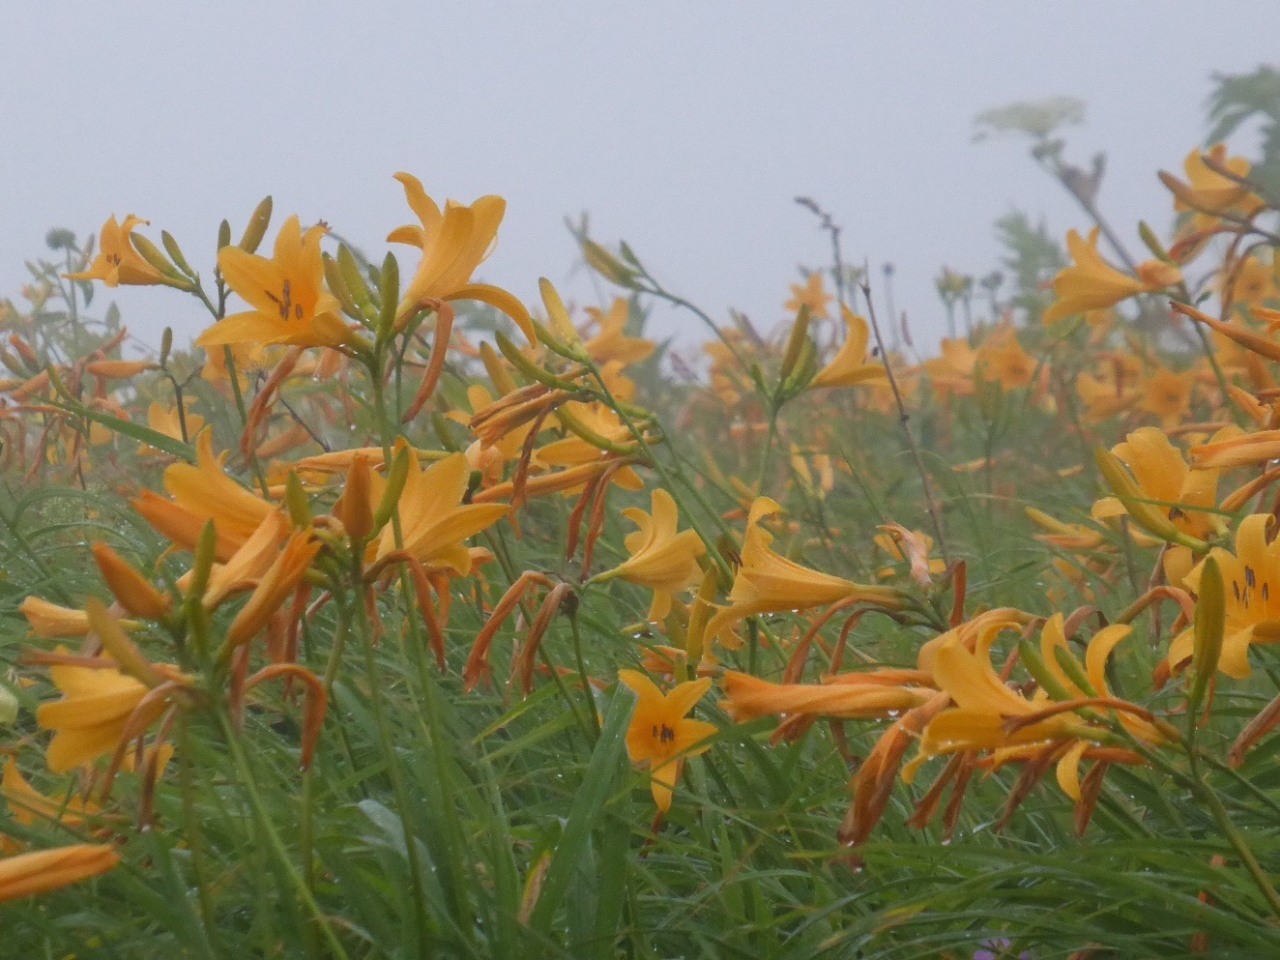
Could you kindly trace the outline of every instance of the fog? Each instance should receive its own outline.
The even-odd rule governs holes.
[[[501,193],[509,205],[498,248],[478,275],[536,304],[536,278],[547,275],[580,303],[597,299],[562,221],[587,211],[598,240],[626,239],[666,284],[721,318],[734,306],[765,328],[780,320],[798,265],[825,265],[829,248],[813,217],[792,201],[798,193],[816,198],[842,222],[848,261],[896,265],[897,303],[922,339],[937,338],[944,320],[932,283],[942,265],[979,275],[998,265],[992,222],[1015,206],[1045,220],[1056,234],[1086,223],[1072,201],[1027,157],[1027,144],[1014,138],[973,142],[975,114],[1010,101],[1069,94],[1088,103],[1087,123],[1069,131],[1068,156],[1082,162],[1104,149],[1110,160],[1099,203],[1129,239],[1139,218],[1163,228],[1173,214],[1155,170],[1175,169],[1205,135],[1203,104],[1213,71],[1245,72],[1275,59],[1280,7],[1274,0],[1232,3],[1078,2],[884,3],[651,0],[647,2],[273,3],[225,0],[216,4],[8,4],[0,46],[1,296],[16,296],[49,227],[95,232],[108,215],[135,213],[178,236],[192,264],[210,272],[217,222],[228,216],[237,232],[259,198],[272,193],[278,214],[320,220],[379,257],[387,231],[411,219],[393,172],[412,171],[438,199]],[[154,341],[166,323],[185,341],[206,322],[197,303],[165,289],[109,290],[133,330]],[[653,332],[701,336],[684,316],[658,310]]]

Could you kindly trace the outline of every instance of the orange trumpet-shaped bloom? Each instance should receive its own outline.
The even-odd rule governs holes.
[[[404,292],[398,310],[398,318],[404,318],[422,309],[431,300],[472,300],[489,304],[513,319],[532,344],[535,336],[529,313],[519,299],[503,289],[487,284],[471,282],[472,274],[491,252],[505,212],[505,199],[492,195],[481,197],[469,207],[449,200],[443,213],[415,176],[401,172],[394,176],[404,187],[407,201],[422,225],[401,226],[388,236],[388,241],[409,244],[421,248],[422,258],[414,275]]]
[[[272,259],[251,254],[235,246],[225,246],[218,253],[219,268],[228,285],[254,309],[220,320],[197,338],[196,344],[212,353],[228,345],[247,343],[337,347],[349,341],[353,333],[340,315],[341,307],[336,298],[324,289],[324,269],[320,243],[327,230],[323,225],[313,226],[303,233],[297,216],[291,216],[282,226],[277,238]]]
[[[597,333],[583,343],[584,348],[591,357],[602,364],[615,360],[625,366],[642,361],[652,354],[655,348],[654,342],[646,339],[627,337],[625,330],[629,317],[629,302],[622,298],[616,298],[607,314],[598,308],[587,307],[586,311],[598,328]]]
[[[249,641],[263,628],[299,584],[322,547],[322,543],[316,539],[314,532],[310,529],[294,533],[259,581],[245,606],[239,612],[228,629],[226,640],[227,648],[233,648]]]
[[[131,234],[136,227],[150,222],[133,215],[127,216],[121,225],[113,214],[103,226],[98,241],[99,250],[87,269],[83,272],[66,275],[69,280],[102,280],[109,288],[121,285],[157,285],[170,283],[166,277],[140,255],[132,245]]]
[[[631,556],[620,565],[593,578],[599,581],[620,577],[628,581],[653,590],[655,595],[647,618],[655,623],[663,621],[671,609],[672,595],[688,588],[701,577],[701,569],[697,561],[705,552],[705,546],[694,530],[677,531],[678,517],[675,501],[667,491],[659,488],[652,492],[652,514],[637,508],[628,508],[622,513],[640,528],[626,537],[624,543]]]
[[[639,697],[626,738],[628,752],[633,764],[648,764],[652,794],[658,808],[664,813],[670,809],[674,786],[678,779],[684,758],[700,754],[711,748],[707,740],[718,731],[714,724],[690,719],[686,716],[712,685],[710,678],[681,683],[665,694],[644,674],[634,670],[619,670],[618,679]]]
[[[893,608],[901,607],[901,593],[892,587],[862,585],[803,567],[768,549],[773,537],[759,525],[763,518],[780,510],[779,504],[768,498],[760,496],[751,506],[741,557],[741,563],[729,596],[730,605],[719,610],[707,624],[706,636],[715,636],[741,619],[760,613],[788,611],[826,605],[848,599],[864,600]]]
[[[21,824],[29,825],[40,819],[61,824],[70,828],[76,828],[83,824],[86,817],[94,816],[101,812],[101,808],[96,804],[77,797],[56,800],[46,796],[32,787],[22,775],[15,760],[11,756],[5,764],[3,776],[0,780],[0,795],[4,798],[15,821]]]
[[[470,479],[470,467],[463,453],[452,454],[422,470],[419,466],[416,454],[410,449],[410,465],[407,479],[399,500],[399,511],[401,538],[398,547],[394,526],[385,526],[376,544],[370,546],[372,560],[380,560],[401,549],[428,569],[449,569],[461,576],[467,576],[472,570],[472,555],[463,542],[490,526],[507,513],[510,508],[503,504],[461,504]]]
[[[82,610],[72,609],[60,606],[35,596],[28,596],[19,606],[20,612],[27,618],[30,628],[35,635],[48,639],[56,639],[85,636],[90,630],[88,615]]]
[[[1273,521],[1271,514],[1254,514],[1241,521],[1236,534],[1234,555],[1221,547],[1214,547],[1209,554],[1218,562],[1224,584],[1225,616],[1224,638],[1218,666],[1221,672],[1234,679],[1242,679],[1251,673],[1248,656],[1251,644],[1280,642],[1280,539],[1267,543],[1267,529]],[[1165,662],[1172,669],[1177,669],[1191,658],[1194,642],[1192,628],[1174,638]],[[1185,586],[1198,593],[1202,563],[1184,579]]]
[[[246,489],[224,472],[221,459],[213,454],[211,431],[205,430],[197,440],[197,464],[177,463],[165,469],[164,486],[174,500],[168,501],[149,491],[143,491],[133,506],[163,535],[184,549],[193,550],[206,521],[214,520],[217,536],[216,557],[225,563],[244,542],[250,538],[275,507]]]
[[[145,684],[113,667],[55,665],[50,668],[51,679],[63,695],[61,700],[38,707],[36,719],[41,728],[56,731],[45,753],[49,769],[55,773],[63,773],[92,762],[116,749],[132,717],[138,729],[144,729],[160,717],[169,707],[171,699],[165,696],[152,697],[144,706],[143,701],[151,691]],[[171,668],[157,664],[157,670],[171,678],[181,677]],[[142,706],[143,716],[134,718],[135,711]]]
[[[1218,471],[1214,469],[1191,470],[1179,451],[1162,431],[1153,427],[1143,427],[1129,434],[1124,442],[1112,448],[1112,452],[1131,469],[1144,496],[1155,502],[1150,505],[1163,512],[1179,531],[1200,539],[1218,534],[1223,529],[1223,519],[1216,514]]]
[[[726,696],[719,704],[737,723],[775,714],[821,716],[849,719],[877,719],[895,716],[927,702],[937,694],[928,675],[920,671],[886,669],[862,673],[841,674],[828,678],[821,684],[777,684],[743,673],[727,670],[722,680]]]
[[[810,316],[814,319],[826,319],[830,317],[829,306],[834,298],[825,291],[822,274],[819,270],[809,274],[804,284],[792,284],[790,288],[793,297],[784,304],[784,309],[797,314],[805,306],[809,306]]]
[[[0,903],[62,888],[109,871],[119,863],[119,856],[111,845],[81,844],[22,854],[0,859]]]
[[[1053,288],[1058,300],[1046,310],[1042,321],[1049,324],[1073,315],[1112,306],[1131,296],[1160,289],[1178,283],[1182,276],[1177,269],[1159,261],[1147,261],[1138,267],[1136,278],[1120,272],[1105,261],[1097,250],[1099,230],[1094,228],[1086,241],[1074,230],[1068,231],[1067,244],[1074,263],[1060,271],[1053,281]]]
[[[1247,177],[1251,169],[1250,161],[1242,157],[1228,157],[1226,144],[1216,144],[1208,151],[1192,150],[1183,163],[1188,182],[1181,181],[1167,173],[1161,173],[1161,179],[1175,195],[1175,209],[1179,212],[1195,211],[1190,226],[1192,233],[1212,229],[1222,215],[1252,216],[1266,204],[1246,187],[1210,168],[1205,160],[1205,156],[1240,177]]]
[[[847,387],[870,380],[882,379],[887,377],[883,364],[877,361],[868,362],[867,353],[869,331],[865,319],[855,314],[847,307],[841,307],[847,330],[846,339],[832,360],[811,380],[810,387]]]

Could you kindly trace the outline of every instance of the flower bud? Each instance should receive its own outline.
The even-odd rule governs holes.
[[[178,269],[189,277],[194,277],[195,273],[190,267],[175,238],[166,231],[162,230],[161,234],[162,242],[166,251]]]
[[[312,515],[308,498],[299,475],[292,470],[288,475],[286,482],[285,504],[292,524],[299,529],[304,529],[312,524]]]
[[[1192,687],[1188,697],[1189,722],[1193,723],[1210,681],[1216,673],[1225,631],[1225,592],[1221,571],[1216,559],[1211,555],[1205,559],[1200,577],[1194,623],[1192,664],[1193,676]]]
[[[133,616],[150,620],[161,620],[170,610],[170,599],[159,591],[135,569],[103,542],[97,542],[92,548],[95,560],[108,587],[122,607]]]
[[[217,239],[217,249],[219,250],[231,244],[231,229],[228,221],[225,219],[220,222]]]
[[[88,597],[85,603],[85,610],[94,633],[99,637],[104,648],[116,662],[121,672],[133,677],[148,686],[154,688],[164,682],[164,678],[143,655],[97,597]]]
[[[196,544],[191,575],[187,590],[187,599],[201,600],[208,586],[209,578],[216,555],[217,539],[216,528],[213,519],[209,519],[203,527]]]
[[[398,264],[393,254],[389,252],[384,259],[379,282],[380,308],[377,329],[378,340],[388,339],[391,335],[398,308],[400,283]]]
[[[162,334],[159,357],[159,367],[165,368],[172,349],[173,341],[173,332],[172,327],[166,327]]]
[[[637,281],[639,274],[633,269],[626,266],[615,256],[599,244],[583,236],[580,241],[584,258],[590,267],[615,284],[628,289],[637,289]]]
[[[411,457],[407,446],[400,446],[396,452],[386,475],[386,482],[381,499],[373,517],[373,532],[378,531],[391,519],[407,481],[411,464]]]
[[[482,342],[479,347],[482,362],[495,388],[500,394],[505,395],[515,391],[518,387],[508,370],[504,367],[498,354],[488,342]]]
[[[364,541],[371,534],[373,527],[373,517],[370,505],[371,474],[367,457],[359,454],[354,457],[347,475],[344,491],[334,506],[333,513],[341,522],[352,542],[357,543]]]
[[[256,252],[268,228],[272,215],[273,201],[271,196],[267,196],[258,204],[250,218],[241,239],[238,244],[239,248],[251,254]]]
[[[339,302],[344,313],[353,319],[363,322],[364,316],[356,305],[347,287],[342,273],[336,260],[327,253],[322,254],[325,278],[330,291]]]

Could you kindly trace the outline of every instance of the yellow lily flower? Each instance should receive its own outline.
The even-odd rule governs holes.
[[[716,636],[743,618],[761,613],[782,612],[827,605],[844,600],[863,600],[891,608],[901,607],[901,593],[892,587],[862,585],[803,567],[768,549],[774,537],[760,526],[761,519],[782,509],[777,503],[766,497],[759,497],[753,503],[749,514],[739,568],[729,595],[730,605],[717,611],[707,624],[706,637]]]
[[[1053,282],[1053,289],[1059,299],[1046,310],[1042,320],[1048,325],[1070,316],[1108,307],[1136,294],[1153,291],[1178,283],[1182,276],[1177,269],[1159,261],[1152,260],[1139,265],[1136,279],[1117,270],[1102,258],[1097,249],[1099,230],[1095,227],[1085,241],[1075,229],[1068,232],[1067,244],[1074,263],[1058,273]]]
[[[809,385],[814,388],[851,386],[868,380],[883,379],[887,376],[882,363],[875,361],[868,362],[867,351],[869,340],[869,331],[866,321],[846,307],[842,307],[843,318],[847,328],[846,339],[832,360],[818,372]]]
[[[726,698],[718,704],[736,722],[743,723],[765,715],[784,714],[788,716],[824,716],[845,719],[885,719],[926,703],[937,694],[929,674],[916,670],[882,669],[863,673],[846,673],[828,677],[818,684],[792,683],[777,684],[740,672],[726,671],[722,679]]]
[[[1057,775],[1060,788],[1075,801],[1081,798],[1077,767],[1088,751],[1106,738],[1107,730],[1091,723],[1071,709],[1059,712],[1045,691],[1039,689],[1029,700],[1005,684],[991,663],[990,652],[996,633],[992,631],[979,635],[972,650],[952,639],[935,649],[933,675],[939,686],[949,694],[956,706],[939,714],[925,728],[920,747],[920,758],[971,750],[997,751],[996,761],[1024,760],[1049,748],[1057,758]],[[1112,700],[1105,678],[1105,665],[1116,645],[1133,631],[1128,625],[1114,625],[1101,630],[1088,644],[1085,666],[1081,670],[1100,699]],[[1041,636],[1041,653],[1047,669],[1072,699],[1090,699],[1090,695],[1076,686],[1057,663],[1054,648],[1068,651],[1061,614],[1056,614],[1046,623]],[[1116,710],[1121,723],[1136,736],[1154,745],[1165,739],[1150,722],[1125,710]],[[1060,757],[1054,745],[1062,745]]]
[[[400,526],[402,533],[402,548],[397,548],[393,525],[384,527],[376,546],[371,545],[371,559],[378,561],[401,549],[429,569],[451,570],[459,576],[468,576],[472,570],[473,556],[463,542],[498,521],[510,508],[504,504],[460,504],[469,484],[470,468],[465,455],[461,453],[452,454],[422,470],[415,453],[410,449],[410,469],[399,503]]]
[[[992,331],[976,353],[974,368],[976,376],[985,380],[999,383],[1002,389],[1007,390],[1022,388],[1030,385],[1038,365],[1036,360],[1022,347],[1013,328],[1009,326],[1001,326]]]
[[[83,611],[60,606],[35,596],[29,596],[19,605],[19,610],[27,619],[32,632],[37,636],[48,639],[56,639],[85,636],[90,630],[88,615]]]
[[[292,534],[282,550],[259,580],[249,599],[228,628],[226,642],[229,649],[251,641],[290,596],[299,584],[322,547],[313,530],[309,529]]]
[[[1183,163],[1188,182],[1181,181],[1167,173],[1161,171],[1160,178],[1175,196],[1175,210],[1180,213],[1194,211],[1190,224],[1190,231],[1195,233],[1214,229],[1222,215],[1232,214],[1247,218],[1265,206],[1264,202],[1244,186],[1209,168],[1204,159],[1205,155],[1240,177],[1248,176],[1252,164],[1243,157],[1228,157],[1226,144],[1216,144],[1209,151],[1191,150]]]
[[[808,306],[811,319],[826,319],[830,318],[829,306],[834,298],[825,292],[822,271],[814,271],[807,278],[804,284],[791,284],[792,298],[783,306],[787,311],[798,314],[803,306]]]
[[[211,354],[226,345],[249,344],[337,347],[347,343],[354,335],[340,314],[341,308],[336,298],[324,289],[324,270],[320,243],[328,228],[317,224],[303,233],[297,215],[286,220],[277,236],[273,257],[268,259],[232,246],[223,247],[218,253],[218,264],[226,283],[254,309],[219,320],[195,341]]]
[[[146,685],[114,667],[55,665],[50,668],[51,678],[63,696],[61,700],[38,707],[36,719],[41,728],[56,731],[45,753],[48,766],[53,773],[63,773],[90,763],[116,749],[131,719],[141,705],[142,713],[136,720],[138,729],[144,729],[160,717],[173,702],[169,696],[156,697],[144,705],[143,700],[151,690]],[[157,671],[172,681],[182,676],[170,666],[155,665]]]
[[[713,724],[685,717],[712,685],[710,678],[681,683],[665,694],[644,674],[634,670],[618,670],[619,680],[639,696],[625,741],[632,763],[648,765],[653,799],[661,812],[670,810],[674,786],[679,778],[684,758],[706,752],[711,746],[706,741],[718,731]]]
[[[640,528],[626,537],[624,543],[630,558],[611,570],[596,576],[592,581],[602,581],[618,577],[653,590],[654,596],[647,618],[653,622],[662,622],[670,611],[673,594],[684,590],[700,579],[701,571],[697,559],[705,554],[705,546],[694,530],[677,531],[678,519],[676,502],[665,489],[657,488],[652,493],[652,514],[637,508],[624,509],[623,514]]]
[[[66,275],[67,279],[78,280],[102,280],[109,288],[121,285],[171,285],[170,281],[136,251],[131,242],[131,235],[136,226],[150,223],[133,215],[128,215],[122,225],[113,214],[101,229],[98,241],[98,252],[86,271]]]
[[[1189,412],[1195,377],[1193,372],[1178,374],[1162,366],[1142,381],[1142,398],[1138,405],[1141,410],[1159,417],[1164,429],[1172,429],[1180,424]]]
[[[437,203],[428,195],[417,178],[402,172],[394,176],[404,187],[408,203],[422,225],[403,226],[390,233],[386,240],[420,247],[422,258],[415,274],[403,293],[396,319],[402,319],[422,309],[428,300],[474,300],[493,306],[516,322],[531,344],[536,341],[528,309],[512,294],[496,286],[470,282],[473,272],[487,258],[496,242],[497,232],[505,213],[505,199],[494,195],[481,197],[468,207],[450,200],[442,213]]]
[[[148,428],[174,440],[183,441],[182,424],[177,407],[167,408],[154,401],[148,408]],[[184,410],[188,438],[197,436],[205,425],[204,417]],[[142,441],[138,452],[142,455],[158,455],[162,452]]]
[[[184,549],[193,550],[206,521],[213,518],[217,534],[217,560],[225,563],[245,541],[249,539],[275,507],[243,487],[224,472],[222,464],[227,454],[218,457],[213,454],[211,430],[205,429],[197,439],[197,464],[175,463],[165,469],[164,486],[174,500],[168,501],[149,491],[143,491],[133,506],[162,534]]]
[[[1242,520],[1237,530],[1234,555],[1221,547],[1212,548],[1210,554],[1219,564],[1225,589],[1225,623],[1223,644],[1218,666],[1221,672],[1235,679],[1243,679],[1251,674],[1248,658],[1249,645],[1280,642],[1280,540],[1267,542],[1266,532],[1273,520],[1270,514],[1254,514]],[[1189,628],[1172,641],[1165,663],[1169,670],[1176,671],[1190,660],[1194,642],[1193,630]],[[1203,562],[1185,577],[1184,582],[1190,590],[1197,593]]]
[[[586,312],[597,326],[597,333],[582,344],[589,355],[599,363],[618,361],[624,366],[641,361],[650,356],[655,348],[654,342],[646,339],[628,337],[624,332],[629,316],[629,304],[625,298],[616,298],[607,314],[597,308],[587,307]]]
[[[78,797],[55,800],[44,795],[31,786],[18,769],[16,760],[10,757],[5,765],[3,776],[0,780],[0,795],[4,798],[15,821],[21,824],[30,825],[40,819],[60,824],[73,829],[80,827],[86,818],[98,815],[101,811],[101,806]]]
[[[924,361],[923,368],[929,379],[931,388],[941,403],[952,398],[972,395],[974,391],[973,377],[979,355],[964,338],[944,339],[940,343],[941,355]]]
[[[22,854],[0,859],[0,903],[6,902],[62,888],[109,871],[119,863],[119,856],[111,845],[79,844]]]
[[[1143,427],[1127,435],[1126,440],[1112,448],[1112,452],[1130,468],[1139,487],[1147,499],[1160,502],[1151,506],[1164,513],[1178,530],[1198,539],[1216,535],[1223,530],[1223,519],[1216,514],[1199,508],[1206,508],[1211,511],[1216,507],[1218,474],[1216,469],[1191,469],[1180,452],[1162,431],[1153,427]]]

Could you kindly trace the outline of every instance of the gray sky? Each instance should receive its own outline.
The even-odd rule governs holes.
[[[1154,171],[1175,169],[1204,134],[1203,105],[1212,71],[1243,72],[1279,58],[1280,2],[1175,3],[1152,0],[828,2],[738,0],[366,2],[6,3],[0,42],[0,295],[15,295],[50,226],[96,231],[109,214],[137,213],[176,235],[192,263],[209,274],[217,223],[227,215],[237,233],[260,196],[274,194],[277,214],[324,220],[378,257],[387,231],[411,219],[393,172],[414,172],[437,199],[502,193],[509,206],[498,249],[479,274],[537,305],[536,279],[545,274],[583,302],[593,298],[561,221],[586,210],[599,240],[626,239],[666,283],[719,317],[737,306],[765,328],[779,319],[798,263],[825,264],[829,247],[794,195],[818,197],[844,224],[848,259],[897,264],[898,302],[923,338],[943,329],[931,281],[943,264],[978,274],[996,266],[991,222],[1015,205],[1046,218],[1055,233],[1084,224],[1069,200],[1035,167],[1018,139],[972,144],[972,117],[995,104],[1065,94],[1088,101],[1088,124],[1072,132],[1069,155],[1082,162],[1101,148],[1111,156],[1101,204],[1135,247],[1138,217],[1164,228],[1171,209]],[[128,324],[151,339],[169,322],[183,339],[205,324],[195,302],[165,290],[131,289],[116,294]],[[656,317],[657,332],[678,332],[691,321],[667,313]]]

